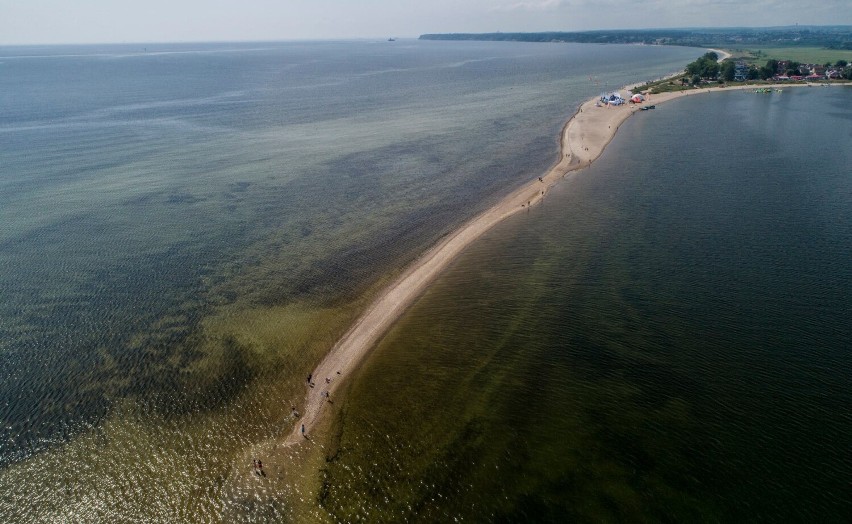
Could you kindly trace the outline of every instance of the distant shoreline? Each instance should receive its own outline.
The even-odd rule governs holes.
[[[847,49],[852,26],[842,25],[760,27],[697,28],[609,29],[574,31],[516,32],[467,33],[429,33],[418,36],[422,40],[447,41],[491,41],[545,43],[628,44],[670,45],[705,48],[710,47],[744,47],[768,45],[777,46],[817,47],[836,49]]]
[[[599,157],[618,131],[621,123],[641,109],[641,105],[658,105],[680,97],[712,92],[740,91],[755,88],[750,85],[728,87],[716,87],[651,95],[644,104],[613,106],[598,105],[597,96],[583,103],[562,129],[559,161],[542,176],[515,190],[495,205],[461,226],[423,254],[391,284],[385,288],[328,353],[311,375],[316,386],[308,388],[303,407],[303,414],[285,441],[284,445],[293,445],[303,441],[305,436],[310,436],[327,411],[326,400],[333,398],[341,385],[359,366],[377,343],[410,306],[418,299],[434,279],[473,242],[503,220],[540,202],[550,188],[570,172],[581,170],[589,166]],[[765,88],[807,87],[807,85],[774,84],[759,86]]]

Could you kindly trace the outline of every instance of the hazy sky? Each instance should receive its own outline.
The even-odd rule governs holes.
[[[433,32],[458,32],[527,31],[716,26],[762,26],[802,24],[852,24],[852,5],[849,0],[421,0],[0,0],[0,44],[132,42],[322,39],[329,38],[411,36]]]

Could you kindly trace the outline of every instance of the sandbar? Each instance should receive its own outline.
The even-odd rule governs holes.
[[[614,106],[597,105],[598,97],[589,100],[581,105],[562,130],[559,160],[543,175],[517,189],[495,205],[464,224],[422,255],[393,282],[385,288],[329,352],[313,372],[314,387],[308,387],[302,415],[284,443],[289,446],[302,441],[308,436],[328,410],[327,399],[334,399],[339,386],[349,377],[393,324],[416,300],[433,280],[470,244],[501,221],[540,202],[550,188],[570,172],[588,167],[599,157],[618,131],[620,124],[640,109],[641,105],[659,105],[673,99],[702,93],[751,89],[757,87],[786,88],[800,86],[797,84],[750,86],[749,85],[705,88],[651,95],[643,104]]]

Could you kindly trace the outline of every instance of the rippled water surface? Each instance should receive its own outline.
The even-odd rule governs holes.
[[[769,95],[737,92],[687,97],[632,116],[597,163],[549,192],[542,204],[502,224],[468,250],[388,335],[353,385],[330,452],[321,504],[341,521],[482,522],[846,522],[852,512],[850,439],[852,304],[852,178],[849,171],[852,134],[852,88],[804,88]]]
[[[396,41],[307,43],[0,48],[0,467],[0,520],[11,522],[215,521],[251,506],[230,480],[250,462],[252,448],[291,429],[290,404],[302,397],[301,380],[382,282],[442,235],[514,187],[540,174],[555,160],[559,128],[580,102],[604,88],[655,77],[683,66],[702,51],[682,48]]]

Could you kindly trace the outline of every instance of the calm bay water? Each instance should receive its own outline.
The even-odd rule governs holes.
[[[7,522],[77,521],[217,521],[228,508],[228,478],[252,445],[290,430],[289,404],[301,398],[301,380],[382,282],[445,233],[516,186],[540,174],[555,158],[559,128],[580,102],[605,88],[652,78],[681,67],[701,51],[679,48],[397,41],[309,43],[0,48],[0,430],[0,515]]]
[[[633,116],[594,166],[549,192],[543,204],[504,223],[468,250],[389,334],[351,388],[325,474],[324,506],[337,520],[517,522],[846,522],[852,512],[852,457],[849,452],[852,363],[850,356],[852,293],[852,154],[845,145],[852,139],[852,88],[809,88],[768,95],[739,92],[690,96]]]

